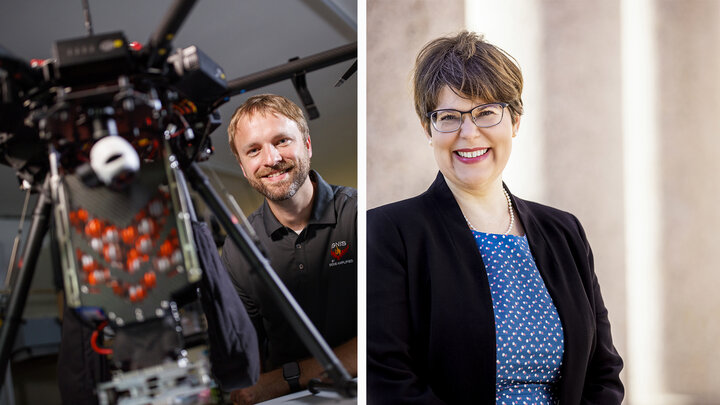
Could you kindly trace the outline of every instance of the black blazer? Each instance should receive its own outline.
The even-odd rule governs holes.
[[[367,364],[368,380],[367,391],[369,404],[491,404],[495,403],[496,361],[496,342],[492,301],[487,277],[481,255],[459,207],[442,175],[438,174],[437,179],[426,192],[416,197],[370,210],[367,219]],[[525,231],[538,268],[557,309],[564,330],[564,350],[558,394],[561,404],[620,404],[625,393],[618,375],[624,364],[613,346],[607,314],[593,268],[593,257],[580,222],[568,213],[512,196],[512,200]]]

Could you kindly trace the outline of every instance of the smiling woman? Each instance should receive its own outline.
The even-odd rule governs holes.
[[[368,402],[374,404],[418,403],[429,404],[460,403],[621,404],[624,390],[618,376],[623,364],[613,345],[607,315],[594,272],[592,253],[581,225],[574,215],[512,196],[502,179],[520,123],[523,81],[519,68],[510,55],[471,32],[435,39],[423,48],[416,61],[414,80],[415,108],[440,170],[435,181],[423,195],[370,210],[367,219],[367,257]]]
[[[497,103],[487,104],[487,101],[477,99],[473,100],[471,96],[460,94],[447,85],[441,88],[437,103],[437,109],[429,114],[433,130],[426,129],[426,135],[432,144],[435,158],[441,172],[452,185],[459,188],[458,192],[467,192],[488,190],[501,179],[501,174],[509,159],[512,146],[512,139],[517,131],[520,123],[519,116],[513,119],[510,113],[504,114],[505,110],[509,108],[507,103]],[[468,114],[460,114],[465,109]]]

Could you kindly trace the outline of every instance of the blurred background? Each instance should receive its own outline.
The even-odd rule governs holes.
[[[582,221],[595,254],[595,268],[611,318],[615,345],[626,363],[622,376],[628,404],[720,404],[720,321],[720,303],[716,229],[720,224],[720,161],[716,157],[720,147],[720,2],[715,0],[612,0],[603,2],[571,0],[448,0],[443,2],[416,0],[394,2],[367,0],[367,208],[420,194],[432,183],[438,169],[414,110],[411,89],[411,73],[418,50],[431,39],[467,28],[482,34],[516,58],[525,76],[524,115],[504,179],[515,195],[572,212]]]
[[[357,41],[357,0],[244,0],[240,1],[198,1],[173,42],[173,47],[180,48],[195,45],[222,67],[230,80],[286,63],[291,58],[308,56]],[[333,87],[352,64],[351,60],[306,74],[307,85],[321,116],[309,122],[313,151],[312,167],[331,183],[357,187],[357,75],[353,75],[341,87]],[[10,374],[14,388],[15,402],[19,404],[59,404],[59,394],[54,380],[56,351],[59,337],[57,293],[46,246],[39,261],[24,316],[26,320],[16,352],[16,364]],[[86,36],[81,0],[64,1],[44,0],[1,0],[0,5],[0,45],[22,60],[51,58],[53,41]],[[247,215],[261,205],[262,197],[247,184],[227,144],[226,128],[234,109],[251,95],[262,93],[281,94],[302,105],[291,82],[287,80],[236,97],[219,109],[224,123],[211,135],[216,155],[201,165],[219,193],[220,189],[209,169],[213,170]],[[123,31],[128,40],[146,44],[171,4],[172,0],[89,1],[95,34]],[[18,189],[18,182],[12,169],[0,166],[0,189],[4,190],[0,203],[0,283],[4,280],[25,194]],[[8,404],[7,390],[3,390],[0,404]],[[30,207],[34,205],[35,196],[30,198]]]

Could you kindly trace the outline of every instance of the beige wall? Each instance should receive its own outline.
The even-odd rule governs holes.
[[[525,0],[448,2],[439,7],[436,1],[367,1],[367,208],[421,193],[438,171],[413,109],[410,78],[414,57],[421,46],[432,38],[468,27],[484,34],[517,58],[526,77],[525,114],[505,178],[514,193],[575,213],[584,225],[595,254],[597,272],[612,323],[615,344],[627,363],[623,375],[629,404],[720,404],[720,324],[715,319],[720,310],[720,274],[714,261],[719,240],[714,229],[720,226],[720,161],[716,157],[720,147],[720,4],[714,0],[616,0],[603,2],[571,0]]]

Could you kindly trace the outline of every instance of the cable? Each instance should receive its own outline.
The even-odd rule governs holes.
[[[91,346],[93,350],[99,354],[104,355],[110,355],[113,353],[112,349],[108,348],[99,347],[97,344],[97,339],[100,331],[102,331],[108,323],[107,321],[103,321],[98,327],[92,334],[91,339]]]

